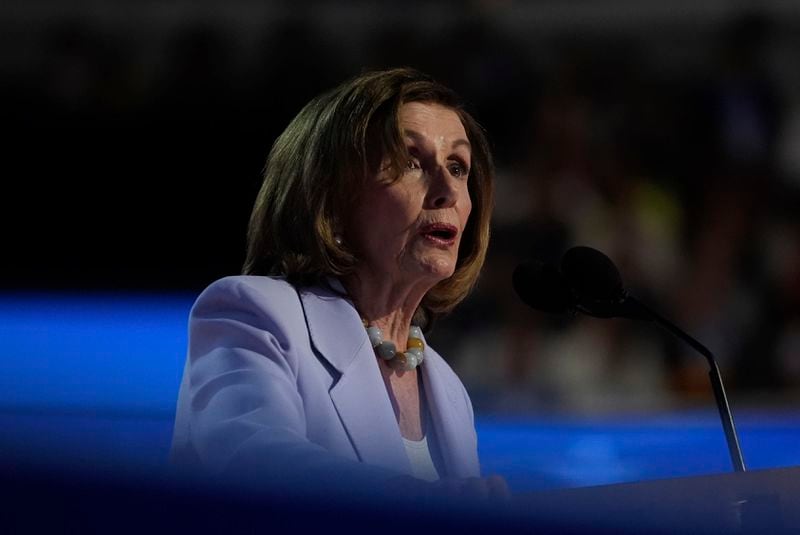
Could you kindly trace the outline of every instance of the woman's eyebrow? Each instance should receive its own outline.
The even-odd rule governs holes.
[[[412,129],[404,129],[404,134],[410,138],[416,143],[422,145],[426,145],[429,141],[427,137],[420,133]],[[471,152],[471,146],[470,142],[466,139],[462,138],[458,138],[452,142],[451,149],[454,149],[460,146],[466,146]]]
[[[471,152],[471,146],[470,142],[466,139],[462,138],[459,138],[453,142],[452,147],[454,149],[460,146],[466,146]]]

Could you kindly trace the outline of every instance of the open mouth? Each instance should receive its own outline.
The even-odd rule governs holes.
[[[452,245],[455,241],[458,231],[455,226],[444,223],[432,223],[434,224],[425,225],[420,231],[421,236],[434,243],[442,245]]]

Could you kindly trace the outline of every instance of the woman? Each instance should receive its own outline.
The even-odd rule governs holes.
[[[198,464],[213,472],[251,475],[272,480],[296,477],[299,472],[321,485],[340,483],[342,477],[369,485],[426,480],[449,492],[494,495],[508,492],[501,478],[480,479],[472,407],[463,385],[441,357],[426,345],[421,331],[463,299],[474,285],[487,251],[494,174],[487,142],[478,124],[462,109],[454,93],[414,69],[397,69],[362,75],[309,102],[276,141],[266,163],[264,180],[251,217],[244,275],[214,282],[198,299],[191,312],[189,351],[179,398],[172,457],[181,464]]]

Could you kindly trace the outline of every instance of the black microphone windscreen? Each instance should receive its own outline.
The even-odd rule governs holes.
[[[513,287],[522,301],[532,308],[552,314],[564,314],[572,311],[575,303],[573,296],[563,277],[555,267],[537,260],[533,260],[518,265],[514,271],[512,278]]]
[[[622,280],[619,271],[612,261],[604,253],[589,247],[580,246],[571,248],[562,256],[561,271],[568,282],[578,295],[580,300],[603,301],[618,301],[624,297],[624,290]]]

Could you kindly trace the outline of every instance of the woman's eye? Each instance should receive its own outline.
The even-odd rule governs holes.
[[[458,163],[453,163],[449,165],[449,170],[452,176],[457,177],[463,177],[468,174],[468,170],[462,165]]]

